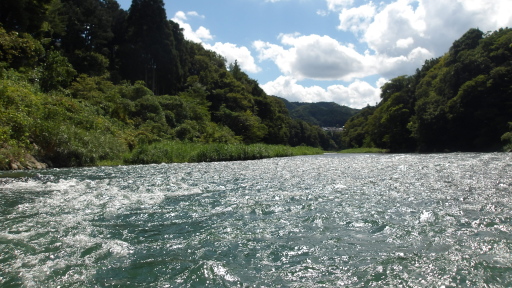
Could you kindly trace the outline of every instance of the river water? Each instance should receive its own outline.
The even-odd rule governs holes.
[[[332,154],[234,162],[59,169],[25,172],[2,172],[0,180],[0,287],[328,287],[512,287],[512,154],[455,153],[451,154]]]

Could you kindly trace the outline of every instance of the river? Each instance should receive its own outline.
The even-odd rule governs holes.
[[[334,287],[511,287],[512,281],[512,153],[454,153],[450,154],[332,154],[233,162],[82,168],[0,173],[0,287]]]

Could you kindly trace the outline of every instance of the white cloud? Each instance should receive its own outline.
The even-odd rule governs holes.
[[[213,37],[210,32],[209,30],[202,26],[200,26],[194,33],[195,37],[196,37],[201,40],[201,42],[205,40],[209,40],[213,39]],[[197,40],[196,42],[198,42]]]
[[[503,27],[512,27],[512,0],[458,0],[454,1],[436,0],[396,0],[388,4],[381,3],[378,7],[371,3],[348,9],[343,9],[340,13],[340,22],[339,29],[353,32],[356,36],[361,35],[360,41],[364,43],[377,54],[383,54],[393,57],[398,57],[406,54],[419,47],[429,50],[436,57],[446,53],[451,44],[471,28],[478,28],[485,32]],[[372,16],[370,7],[375,7],[375,14]],[[332,0],[326,0],[328,5]]]
[[[186,22],[188,20],[188,16],[206,18],[194,11],[188,12],[178,11],[171,20],[179,24],[183,31],[185,38],[191,41],[202,44],[205,48],[216,52],[226,58],[228,64],[234,63],[236,59],[242,70],[253,73],[256,73],[262,71],[260,67],[256,65],[255,60],[252,56],[250,50],[244,46],[239,47],[235,44],[218,42],[213,45],[204,42],[213,39],[210,30],[202,26],[200,26],[195,32],[192,28],[191,25]]]
[[[261,41],[255,41],[253,44],[254,48],[258,51],[259,55],[259,61],[268,60],[272,60],[277,65],[281,72],[287,75],[292,74],[291,64],[294,60],[294,55],[290,51],[285,49],[281,46]]]
[[[336,40],[328,36],[311,35],[307,36],[301,36],[297,34],[284,34],[279,37],[283,46],[260,41],[254,42],[254,47],[259,53],[259,60],[273,60],[283,74],[292,76],[297,79],[338,80],[349,80],[366,74],[364,64],[364,56],[355,51],[352,46],[343,45]],[[290,46],[287,50],[284,46]]]
[[[355,7],[338,9],[340,22],[338,29],[345,31],[350,31],[358,38],[361,43],[366,44],[370,50],[356,59],[360,59],[363,68],[359,74],[363,76],[375,73],[388,77],[414,73],[415,69],[421,67],[425,60],[434,57],[438,57],[446,53],[453,42],[465,33],[468,29],[477,27],[483,31],[495,30],[502,27],[512,26],[512,0],[458,0],[454,1],[434,0],[395,0],[389,3],[380,2],[378,6],[371,2]],[[350,1],[336,0],[326,0],[328,6],[333,9],[350,4]],[[355,71],[348,75],[357,77]]]
[[[338,29],[346,31],[349,30],[355,33],[366,30],[370,24],[376,12],[376,7],[371,1],[369,4],[358,7],[348,9],[344,8],[339,16],[340,22]]]
[[[347,86],[341,85],[334,85],[330,86],[325,89],[318,86],[305,87],[297,83],[297,79],[287,76],[280,76],[280,77],[261,86],[267,94],[282,97],[290,101],[305,102],[322,102],[320,101],[334,102],[354,108],[362,108],[369,104],[372,105],[380,101],[380,86],[387,82],[382,77],[376,84],[378,88],[374,87],[368,83],[363,81],[357,80]]]
[[[212,50],[225,57],[228,63],[234,63],[236,59],[241,69],[248,72],[255,73],[260,72],[262,69],[255,64],[255,60],[252,56],[248,48],[244,46],[239,47],[235,44],[229,43],[222,43],[218,42],[213,45],[205,44],[202,45],[207,49]]]
[[[430,51],[421,47],[416,47],[407,54],[391,57],[384,54],[371,54],[367,52],[361,54],[355,50],[354,45],[344,45],[329,36],[310,35],[302,36],[295,34],[286,34],[279,37],[282,45],[278,45],[261,41],[254,42],[254,47],[258,52],[260,61],[269,60],[273,61],[285,76],[290,76],[298,80],[308,79],[323,80],[335,80],[352,81],[356,79],[378,74],[389,77],[413,73],[416,68],[421,67],[425,60],[434,57]]]
[[[380,54],[384,54],[392,56],[404,55],[402,49],[396,50],[398,40],[414,37],[413,40],[420,38],[424,38],[426,29],[425,12],[421,4],[415,10],[410,0],[399,0],[386,6],[379,12],[375,16],[372,21],[368,26],[361,40],[367,43],[370,48]]]
[[[201,18],[205,18],[205,16],[203,15],[198,14],[196,11],[190,11],[186,13],[188,14],[187,15]]]
[[[508,0],[457,0],[464,8],[467,11],[471,13],[475,12],[476,14],[480,15],[479,20],[485,23],[485,27],[491,26],[495,28],[500,27],[510,27],[512,22],[512,2]]]
[[[352,5],[354,1],[352,0],[326,0],[328,9],[332,11],[335,11],[340,9],[341,8],[348,7]]]
[[[325,10],[317,10],[317,15],[324,17],[325,16],[329,15],[329,12]]]
[[[182,11],[178,11],[175,15],[171,20],[179,24],[182,29],[183,27],[183,33],[186,39],[197,43],[201,43],[208,40],[212,40],[213,37],[208,29],[202,26],[200,26],[195,32],[191,25],[185,22],[188,20],[187,16],[190,16],[204,18],[204,16],[200,15],[194,11],[188,12],[186,13]]]
[[[399,48],[407,48],[413,44],[414,43],[414,39],[411,37],[407,37],[409,38],[401,39],[397,40],[396,43],[396,47]]]
[[[171,20],[176,21],[182,21],[187,20],[187,18],[185,12],[181,11],[177,11],[179,12],[176,12],[174,18]]]

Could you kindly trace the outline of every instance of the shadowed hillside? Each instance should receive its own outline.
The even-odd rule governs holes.
[[[285,104],[289,111],[290,115],[293,119],[299,119],[311,124],[323,127],[343,127],[349,118],[358,113],[361,109],[356,109],[345,106],[342,106],[333,102],[320,102],[314,103],[292,102],[287,101],[286,99],[280,98]]]

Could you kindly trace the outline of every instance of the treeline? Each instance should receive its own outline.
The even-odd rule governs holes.
[[[356,109],[345,106],[343,106],[333,102],[318,102],[314,103],[296,102],[290,102],[285,99],[280,98],[285,104],[289,111],[292,118],[302,120],[308,123],[322,127],[343,127],[349,119],[360,111],[360,109]]]
[[[361,147],[370,147],[383,148],[395,152],[489,151],[510,151],[512,147],[512,54],[512,29],[507,28],[492,32],[484,33],[477,29],[471,29],[453,43],[448,53],[439,58],[429,60],[411,76],[401,76],[393,79],[382,87],[381,101],[376,107],[368,106],[346,123],[342,136],[343,145],[350,148]]]
[[[118,159],[137,148],[162,141],[245,144],[261,143],[297,146],[304,145],[332,150],[339,146],[319,127],[291,118],[283,102],[276,97],[266,95],[257,82],[242,71],[236,62],[228,67],[224,58],[196,43],[186,40],[179,25],[167,19],[163,0],[134,0],[128,11],[123,10],[115,0],[1,0],[0,8],[0,168],[6,168],[8,162],[30,153],[55,167],[93,165],[101,161]]]

